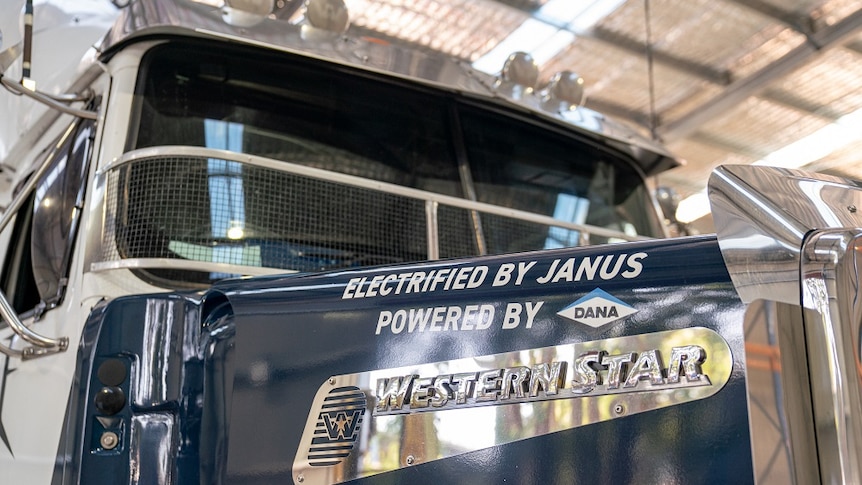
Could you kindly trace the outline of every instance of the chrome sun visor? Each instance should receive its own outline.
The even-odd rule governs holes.
[[[718,167],[710,177],[708,191],[720,247],[728,270],[743,301],[748,302],[760,298],[799,305],[800,257],[804,240],[812,230],[832,228],[849,228],[862,227],[862,214],[856,208],[862,208],[862,187],[859,183],[837,177],[794,170],[769,167],[736,165]]]

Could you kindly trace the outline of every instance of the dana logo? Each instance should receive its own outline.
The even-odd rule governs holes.
[[[319,413],[311,444],[308,451],[308,461],[310,466],[330,466],[338,464],[350,454],[357,439],[366,407],[366,400],[365,393],[356,387],[350,386],[333,389],[326,397],[324,406],[326,410]]]
[[[558,312],[560,316],[597,328],[635,313],[636,309],[596,287],[596,289]]]

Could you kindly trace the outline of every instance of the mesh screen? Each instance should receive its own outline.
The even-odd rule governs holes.
[[[424,201],[401,196],[224,160],[200,157],[168,157],[135,160],[109,172],[107,184],[108,207],[102,247],[102,261],[111,261],[128,258],[169,258],[306,271],[315,271],[428,259]],[[576,232],[511,218],[478,213],[485,243],[490,254],[577,245]],[[478,255],[478,249],[471,210],[441,205],[437,208],[440,258]]]
[[[123,258],[176,258],[307,271],[427,259],[424,202],[389,194],[227,161],[192,157],[172,157],[136,161],[111,171],[108,182],[109,207],[103,246],[103,259],[107,261]]]

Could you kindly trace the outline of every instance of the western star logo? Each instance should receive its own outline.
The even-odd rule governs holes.
[[[361,425],[366,408],[366,395],[359,388],[351,386],[337,388],[330,391],[324,401],[323,407],[319,415],[311,445],[308,452],[308,460],[310,466],[331,466],[339,463],[350,454],[358,437]]]
[[[343,411],[321,413],[326,429],[330,441],[355,441],[358,424],[361,419],[363,410],[354,410],[349,412]]]
[[[560,316],[597,328],[635,313],[636,309],[596,287],[596,289],[558,312]]]

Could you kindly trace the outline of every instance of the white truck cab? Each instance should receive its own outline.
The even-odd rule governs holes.
[[[858,483],[862,430],[860,415],[858,247],[860,188],[852,182],[793,171],[746,167],[721,168],[710,186],[719,235],[669,241],[649,178],[680,163],[665,148],[581,105],[580,79],[565,72],[536,87],[536,67],[527,55],[513,54],[498,76],[488,76],[455,59],[346,33],[346,14],[339,0],[310,5],[303,24],[292,25],[257,12],[184,0],[145,0],[74,16],[50,2],[36,4],[34,25],[59,25],[46,57],[28,57],[28,29],[2,18],[0,156],[5,210],[0,225],[0,483],[466,483],[569,483],[574,476],[593,481],[813,483]],[[34,47],[50,37],[37,26]]]

